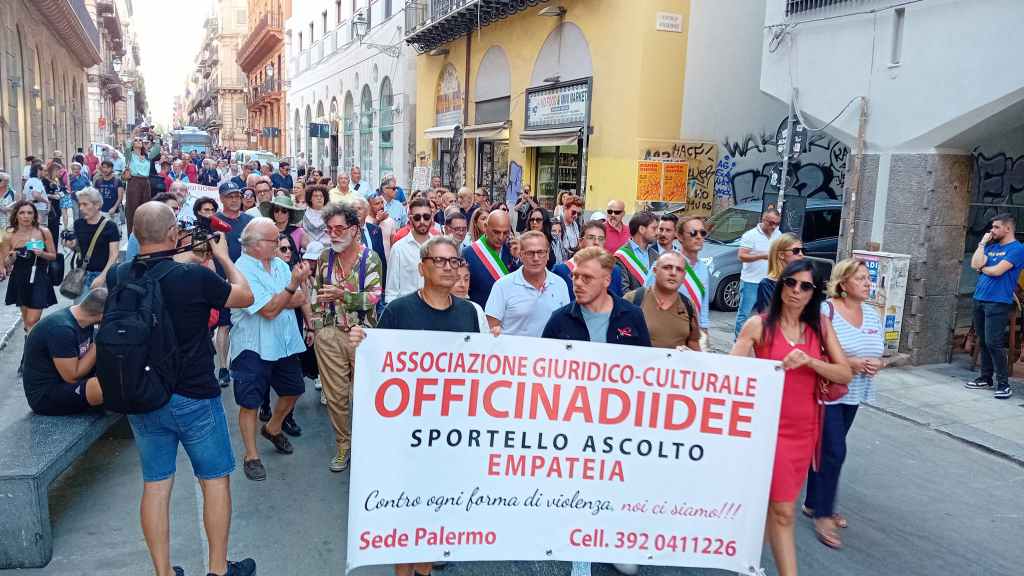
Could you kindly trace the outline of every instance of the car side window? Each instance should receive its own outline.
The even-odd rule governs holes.
[[[805,219],[803,233],[803,242],[809,242],[826,238],[838,237],[840,228],[840,221],[841,209],[828,209],[819,210],[808,210],[805,215]]]

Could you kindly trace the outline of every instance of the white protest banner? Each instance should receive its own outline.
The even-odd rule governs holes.
[[[746,573],[759,566],[784,376],[775,362],[713,354],[509,336],[380,330],[371,330],[356,352],[353,400],[354,422],[349,503],[347,570],[365,565],[420,561],[521,560],[570,560],[721,568]]]
[[[412,189],[415,191],[428,190],[430,187],[430,168],[427,166],[416,166],[414,168]]]
[[[200,185],[195,183],[187,183],[187,188],[190,196],[194,198],[207,197],[217,200],[219,206],[219,193],[217,187]]]

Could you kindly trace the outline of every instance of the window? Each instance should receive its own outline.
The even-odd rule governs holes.
[[[314,32],[314,23],[311,21],[309,24],[309,36],[311,43],[314,42],[315,35]]]
[[[803,240],[806,242],[827,238],[834,238],[839,236],[841,211],[838,207],[834,209],[808,210],[805,215],[805,223],[803,231]]]
[[[303,36],[302,32],[298,32],[298,49],[300,52],[304,49],[303,42]]]
[[[351,92],[347,92],[344,105],[343,132],[343,143],[344,167],[346,172],[350,171],[354,163],[354,104]]]
[[[336,25],[340,25],[342,21],[342,10],[341,6],[342,2],[341,0],[335,0],[336,16]]]
[[[387,19],[391,17],[393,12],[392,0],[384,0],[384,14],[383,19]]]
[[[323,34],[327,34],[328,24],[328,12],[329,11],[325,10],[322,13],[322,30]]]
[[[247,25],[247,10],[238,10],[236,13],[236,23],[240,25]]]
[[[824,8],[843,3],[850,2],[850,0],[786,0],[786,16],[790,16],[796,14]]]
[[[372,143],[373,113],[372,96],[368,86],[364,85],[361,97],[360,124],[360,166],[364,174],[370,175],[372,171]],[[373,182],[373,179],[368,178],[368,181]]]
[[[393,155],[393,117],[394,99],[390,79],[386,76],[382,82],[379,103],[379,123],[380,139],[379,143],[380,153],[379,159],[381,176],[392,171]]]

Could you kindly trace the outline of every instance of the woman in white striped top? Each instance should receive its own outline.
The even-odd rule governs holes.
[[[840,344],[854,373],[848,393],[825,407],[821,444],[821,457],[818,472],[810,471],[803,511],[806,516],[814,518],[817,537],[824,545],[837,549],[843,546],[837,530],[847,526],[847,519],[835,511],[835,502],[839,477],[846,453],[846,437],[853,422],[860,403],[874,399],[873,377],[882,366],[883,332],[878,313],[873,306],[867,303],[871,284],[867,268],[863,261],[851,258],[839,262],[833,269],[828,289],[830,298],[822,304],[822,315],[830,318]]]

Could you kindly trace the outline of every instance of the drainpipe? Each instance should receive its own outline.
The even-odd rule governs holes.
[[[848,227],[844,245],[844,256],[848,258],[852,251],[857,209],[857,197],[860,190],[861,180],[861,170],[865,141],[866,124],[868,116],[868,101],[866,97],[861,97],[861,110],[859,120],[857,138],[855,144],[855,152],[851,168],[852,172],[849,190],[849,210]]]

